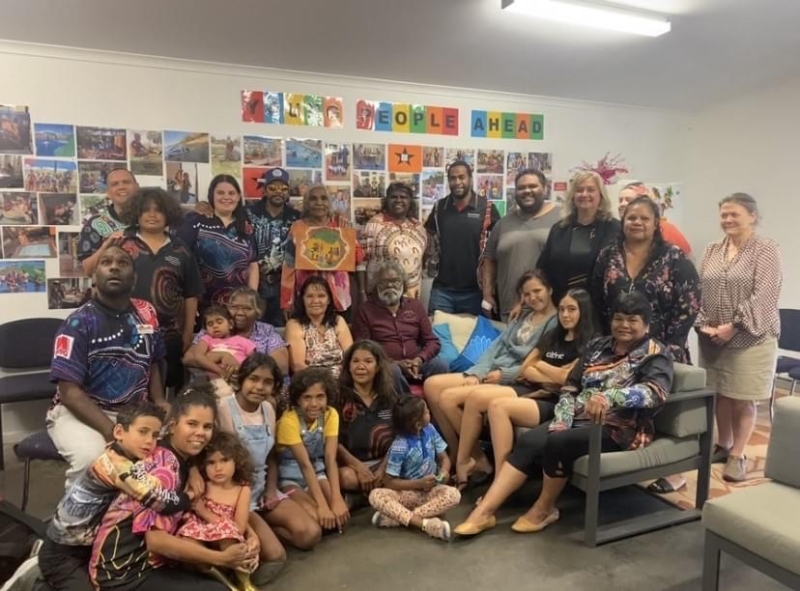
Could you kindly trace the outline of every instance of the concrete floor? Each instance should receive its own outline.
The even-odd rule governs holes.
[[[580,531],[583,514],[581,493],[568,489],[561,501],[562,520],[541,534],[521,535],[510,532],[509,526],[535,497],[537,485],[533,483],[516,496],[500,514],[498,527],[473,540],[457,540],[449,544],[429,538],[418,532],[398,529],[378,530],[370,525],[371,510],[359,510],[345,534],[327,536],[316,550],[310,553],[291,552],[288,566],[269,588],[274,591],[301,591],[341,589],[352,591],[406,591],[410,588],[423,590],[452,591],[486,588],[518,589],[553,588],[594,591],[687,591],[700,589],[703,541],[701,524],[696,522],[591,549],[573,538]],[[51,514],[63,490],[63,464],[38,462],[33,467],[29,512],[44,519]],[[784,587],[730,557],[723,556],[720,590],[726,591],[779,590]],[[601,501],[604,513],[612,518],[620,512],[645,511],[663,505],[637,489],[606,493]],[[22,486],[22,468],[6,450],[7,468],[0,475],[0,495],[19,504]],[[476,494],[472,493],[448,515],[453,527],[466,517]]]

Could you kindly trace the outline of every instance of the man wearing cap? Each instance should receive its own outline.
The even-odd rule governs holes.
[[[259,294],[266,300],[266,309],[262,320],[274,326],[285,326],[285,318],[280,306],[280,295],[281,273],[284,257],[285,244],[292,224],[301,217],[301,213],[288,205],[289,197],[289,174],[284,168],[273,168],[266,171],[258,181],[263,190],[263,196],[260,201],[249,207],[249,213],[255,232],[260,273]]]

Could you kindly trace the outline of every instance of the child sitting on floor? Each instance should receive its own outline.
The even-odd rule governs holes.
[[[173,514],[189,509],[191,500],[189,495],[164,489],[156,478],[141,471],[137,462],[144,459],[155,449],[165,417],[165,411],[149,401],[123,407],[118,413],[113,431],[114,441],[83,475],[73,484],[59,503],[38,556],[40,569],[45,580],[53,590],[94,591],[87,568],[94,540],[104,513],[121,491],[145,505],[163,514]]]
[[[208,371],[209,377],[218,397],[223,397],[233,395],[234,391],[230,384],[235,381],[235,372],[248,355],[255,351],[256,345],[250,340],[242,336],[232,335],[233,329],[233,322],[229,312],[226,308],[219,306],[211,306],[205,310],[203,317],[206,334],[201,337],[198,343],[198,352],[200,361]],[[220,376],[220,367],[228,367],[227,375]]]
[[[202,462],[205,490],[202,496],[195,499],[192,505],[193,512],[188,513],[183,524],[178,531],[179,536],[203,542],[213,542],[222,550],[233,544],[244,542],[248,525],[251,500],[251,484],[255,470],[250,454],[235,435],[224,432],[215,432],[205,451]],[[246,571],[236,571],[236,575],[241,585],[240,591],[256,591],[248,575],[259,566],[257,557]]]
[[[371,522],[378,527],[414,526],[432,537],[448,541],[450,537],[450,526],[448,522],[437,517],[460,503],[460,493],[456,488],[442,484],[448,480],[451,462],[446,453],[446,444],[430,421],[430,412],[423,398],[409,396],[401,399],[394,409],[393,420],[396,436],[388,452],[388,460],[383,488],[373,489],[369,496],[369,502],[376,511]]]

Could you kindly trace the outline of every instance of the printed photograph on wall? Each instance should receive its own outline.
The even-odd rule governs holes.
[[[77,164],[73,161],[66,161],[38,158],[24,158],[25,189],[29,191],[46,192],[77,192]]]
[[[504,150],[478,150],[477,155],[477,173],[503,174],[504,170],[505,153]]]
[[[244,166],[274,167],[282,166],[283,160],[283,142],[282,138],[278,138],[262,136],[247,135],[243,137]]]
[[[472,167],[474,172],[475,166],[475,150],[471,148],[447,148],[445,153],[446,159],[446,167],[456,161],[463,161],[468,163]]]
[[[423,146],[423,167],[428,168],[440,168],[444,167],[445,159],[443,147],[435,147]]]
[[[27,192],[2,192],[0,195],[0,225],[35,225],[39,224],[37,201],[35,193]]]
[[[19,261],[6,261],[0,260],[0,294],[25,293],[37,293],[45,291],[46,274],[45,269],[45,261],[41,260]]]
[[[81,224],[89,218],[100,213],[107,206],[107,200],[105,195],[99,194],[80,194],[78,200],[80,208]]]
[[[242,170],[242,161],[241,136],[223,135],[225,136],[216,136],[212,135],[210,139],[211,143],[211,169],[212,177],[221,174],[226,174],[241,180]]]
[[[518,172],[523,170],[528,167],[528,158],[526,153],[520,152],[508,152],[506,158],[506,185],[510,187],[515,187],[515,179]]]
[[[288,138],[286,141],[286,166],[294,168],[322,168],[322,140]]]
[[[305,125],[315,127],[321,127],[324,125],[323,102],[323,97],[318,95],[304,95],[303,106],[305,121]]]
[[[60,277],[47,280],[48,309],[52,310],[61,309],[72,309],[77,308],[90,299],[92,295],[92,282],[91,278],[81,277]]]
[[[333,219],[340,223],[352,224],[351,209],[351,190],[349,185],[327,185],[331,210]]]
[[[502,175],[477,175],[476,180],[476,190],[479,196],[487,198],[491,200],[500,200],[504,199],[503,179]]]
[[[195,132],[171,131],[164,131],[164,147],[165,158],[167,162],[180,162],[203,163],[208,164],[210,160],[209,155],[209,136],[207,133]]]
[[[108,191],[107,180],[109,172],[121,166],[120,164],[111,162],[89,161],[80,161],[78,165],[79,185],[78,189],[80,193],[97,193],[104,194]]]
[[[386,170],[386,144],[358,143],[353,145],[354,165],[355,170],[372,170],[381,171]]]
[[[73,193],[39,193],[38,201],[39,203],[39,216],[42,224],[47,225],[77,225],[80,223],[79,218],[79,210],[77,200],[77,195]]]
[[[528,167],[531,168],[537,169],[544,173],[546,177],[550,178],[552,174],[553,158],[552,153],[529,152],[528,155]]]
[[[344,123],[343,115],[344,111],[343,104],[343,99],[340,97],[324,97],[324,126],[327,128],[342,128]]]
[[[501,218],[506,216],[507,212],[507,202],[504,200],[496,200],[492,202],[496,208]]]
[[[364,198],[380,198],[385,197],[386,187],[386,174],[382,172],[370,171],[358,171],[352,174],[352,193],[353,197]]]
[[[445,184],[445,175],[443,170],[424,170],[421,174],[421,198],[423,207],[427,205],[431,205],[446,195]]]
[[[60,277],[84,277],[85,273],[78,258],[78,244],[80,232],[58,230],[59,270]]]
[[[23,161],[21,155],[5,154],[0,154],[0,188],[9,189],[21,189],[24,187],[23,168]]]
[[[369,220],[381,211],[381,204],[382,200],[377,198],[354,198],[352,201],[352,205],[355,227],[361,231]]]
[[[264,114],[264,93],[261,91],[251,91],[243,90],[241,93],[241,120],[244,122],[257,123],[261,123],[265,121]]]
[[[2,234],[3,250],[3,258],[9,259],[16,258],[54,258],[57,254],[56,241],[56,228],[52,226],[3,226],[0,230]]]
[[[325,145],[325,175],[327,181],[348,181],[350,177],[351,161],[351,148],[349,144],[331,144],[329,143]]]
[[[35,148],[37,156],[43,156],[67,158],[76,158],[75,126],[64,124],[34,123]]]
[[[264,123],[275,124],[284,124],[284,100],[283,93],[276,92],[264,91],[263,93],[264,107]]]
[[[242,191],[245,199],[261,199],[263,196],[263,186],[259,181],[267,170],[266,168],[245,167],[242,171]]]
[[[133,130],[128,130],[127,134],[130,159],[130,170],[135,175],[163,176],[163,140],[161,131]]]
[[[207,200],[207,191],[211,178],[211,172],[210,165],[191,162],[167,162],[166,169],[167,192],[171,195],[182,205],[188,205]]]
[[[396,173],[394,172],[389,174],[389,185],[393,182],[402,182],[410,186],[413,192],[414,196],[418,199],[420,195],[420,174],[414,173]]]
[[[27,106],[0,105],[0,153],[27,154],[32,154],[32,134],[30,114]]]
[[[77,151],[78,159],[121,161],[127,161],[126,136],[126,129],[80,126],[76,129]]]

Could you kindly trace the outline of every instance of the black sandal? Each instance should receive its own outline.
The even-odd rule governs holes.
[[[646,490],[652,492],[659,494],[666,494],[678,491],[686,487],[687,485],[686,481],[683,482],[682,485],[676,488],[665,478],[660,478],[649,485]]]

